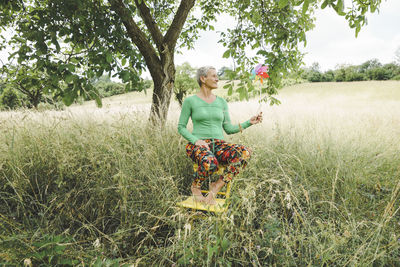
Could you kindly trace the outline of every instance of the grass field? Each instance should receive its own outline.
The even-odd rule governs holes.
[[[164,129],[156,129],[146,123],[152,94],[134,93],[104,99],[103,109],[97,109],[93,103],[72,106],[63,111],[32,112],[28,111],[0,112],[0,264],[19,265],[32,262],[34,266],[63,264],[89,266],[131,265],[136,266],[162,265],[171,266],[267,266],[398,266],[400,255],[400,146],[398,141],[400,133],[400,82],[396,81],[372,82],[299,84],[282,89],[278,97],[283,104],[276,106],[260,105],[255,98],[247,102],[229,102],[230,114],[234,123],[246,120],[260,109],[264,114],[264,122],[226,139],[252,147],[254,154],[247,168],[235,179],[229,211],[223,216],[207,215],[205,219],[196,219],[191,212],[174,207],[175,203],[189,193],[191,178],[191,163],[184,151],[185,142],[176,131],[180,109],[176,102],[172,102],[167,123]],[[225,91],[218,89],[215,93],[225,97]]]

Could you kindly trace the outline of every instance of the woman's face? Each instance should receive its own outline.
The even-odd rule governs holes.
[[[203,78],[202,80],[205,86],[211,89],[215,89],[218,88],[218,80],[219,82],[218,76],[215,69],[210,69],[207,74],[207,76],[203,76]]]

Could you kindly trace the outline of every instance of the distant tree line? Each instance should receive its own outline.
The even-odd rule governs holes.
[[[45,108],[58,108],[63,106],[60,95],[50,93],[51,79],[44,73],[32,71],[29,67],[18,67],[4,68],[0,72],[0,109],[13,109],[21,107],[33,108],[37,108],[41,106]],[[290,79],[298,83],[299,81],[299,76],[304,80],[311,82],[333,82],[356,81],[379,80],[400,80],[400,47],[397,53],[396,63],[382,64],[376,59],[369,60],[361,65],[340,65],[334,70],[330,70],[322,72],[318,63],[315,63],[310,67],[302,69],[301,74],[292,74]],[[195,77],[196,69],[186,62],[176,68],[174,92],[176,100],[181,104],[186,95],[195,91],[198,86]],[[104,75],[99,78],[92,78],[90,82],[102,98],[139,90],[112,80],[109,75]],[[239,79],[235,71],[228,67],[224,66],[218,70],[219,80],[235,80]],[[138,84],[146,89],[152,88],[152,80],[144,80],[144,82]],[[93,100],[95,96],[88,94],[78,100],[81,101]]]
[[[344,82],[357,81],[380,80],[400,80],[400,64],[395,63],[381,64],[378,59],[373,59],[367,61],[360,65],[352,65],[344,64],[340,65],[334,70],[329,70],[324,72],[320,71],[320,65],[317,63],[313,63],[311,67],[303,68],[301,74],[300,73],[301,78],[310,82]]]

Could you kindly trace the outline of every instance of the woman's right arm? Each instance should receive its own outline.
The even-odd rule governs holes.
[[[186,98],[183,103],[181,112],[178,124],[178,132],[187,140],[193,144],[197,144],[196,143],[199,139],[193,135],[188,131],[186,127],[189,119],[191,116],[192,107],[190,102],[188,98]]]

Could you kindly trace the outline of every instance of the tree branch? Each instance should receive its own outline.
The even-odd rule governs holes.
[[[180,5],[168,30],[164,37],[164,43],[168,46],[170,50],[174,49],[178,38],[182,30],[183,26],[192,7],[194,6],[195,0],[181,0],[181,1]]]
[[[140,12],[139,13],[144,22],[148,29],[159,51],[162,51],[162,42],[163,36],[150,12],[150,9],[146,6],[145,1],[141,1],[135,0],[136,5],[138,8]]]
[[[33,93],[27,89],[26,88],[26,87],[21,84],[23,83],[17,82],[15,83],[18,85],[17,90],[18,90],[23,93],[27,95],[29,95],[27,96],[31,98],[33,97]]]
[[[124,4],[121,0],[109,0],[112,10],[115,11],[122,21],[127,31],[128,35],[134,43],[138,48],[145,60],[151,74],[155,77],[154,75],[159,76],[161,71],[160,64],[161,66],[161,62],[157,55],[156,51],[149,41],[148,41],[146,36],[140,29],[133,19],[128,8]]]

